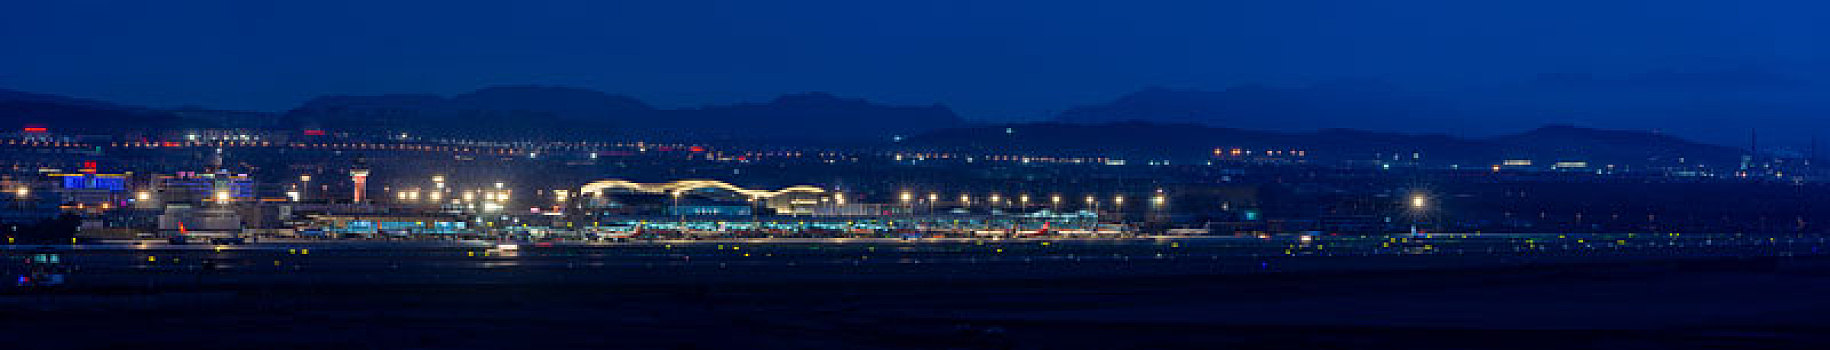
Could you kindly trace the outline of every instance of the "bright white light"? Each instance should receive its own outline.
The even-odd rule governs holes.
[[[1426,198],[1420,195],[1416,195],[1411,198],[1410,203],[1413,208],[1422,208],[1426,206],[1427,202]]]

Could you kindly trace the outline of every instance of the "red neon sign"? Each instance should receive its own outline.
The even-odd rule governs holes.
[[[324,130],[305,130],[303,131],[304,135],[317,136],[322,136],[327,134]]]
[[[22,130],[27,133],[47,133],[49,128],[44,127],[26,127]]]

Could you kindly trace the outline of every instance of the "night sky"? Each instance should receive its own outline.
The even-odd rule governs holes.
[[[1519,126],[1558,122],[1626,129],[1658,129],[1721,143],[1737,142],[1752,127],[1796,143],[1830,125],[1830,90],[1818,82],[1830,76],[1828,6],[1807,1],[1311,1],[941,1],[451,1],[117,1],[8,1],[0,13],[0,87],[154,106],[194,105],[281,112],[317,95],[416,92],[454,94],[496,84],[577,85],[636,97],[668,107],[762,100],[787,92],[820,91],[901,104],[945,103],[969,119],[988,121],[1036,120],[1072,106],[1105,102],[1148,85],[1219,90],[1248,82],[1297,87],[1338,78],[1388,81],[1410,94],[1498,109],[1544,99],[1551,106],[1535,113],[1509,114],[1503,130],[1431,130],[1465,134],[1511,132]],[[1573,92],[1543,87],[1545,74],[1592,74],[1591,86]],[[1679,110],[1668,117],[1646,111]]]

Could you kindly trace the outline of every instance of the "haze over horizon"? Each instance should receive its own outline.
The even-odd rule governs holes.
[[[1339,80],[1373,82],[1355,98],[1395,96],[1411,102],[1437,115],[1448,122],[1392,125],[1388,129],[1486,136],[1551,123],[1661,131],[1718,144],[1743,144],[1748,129],[1760,129],[1764,142],[1801,145],[1826,126],[1826,57],[1822,4],[1620,1],[1600,4],[1565,0],[1466,3],[1450,1],[1218,3],[1147,2],[1117,6],[1088,1],[910,1],[862,3],[825,0],[763,3],[730,1],[600,2],[532,1],[509,6],[469,2],[400,1],[382,4],[354,1],[251,3],[228,1],[130,2],[65,1],[16,4],[0,17],[0,87],[159,107],[184,105],[283,112],[317,96],[416,93],[455,95],[487,86],[523,84],[573,86],[632,96],[665,108],[768,100],[785,93],[820,91],[900,105],[945,104],[972,121],[1042,121],[1075,107],[1104,104],[1151,85],[1219,92],[1260,83],[1304,97]],[[1297,130],[1333,127],[1379,128],[1381,121],[1321,114],[1299,125],[1249,124],[1225,119],[1209,123]]]

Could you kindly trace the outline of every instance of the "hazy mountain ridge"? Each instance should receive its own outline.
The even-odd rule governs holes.
[[[1344,129],[1327,129],[1311,132],[1260,131],[1198,125],[1190,123],[1154,123],[1134,121],[1100,124],[1046,122],[949,129],[917,135],[905,141],[909,147],[963,150],[1004,150],[1045,154],[1062,154],[1078,152],[1101,152],[1121,156],[1193,158],[1210,157],[1215,149],[1276,150],[1304,150],[1312,160],[1327,161],[1384,159],[1409,160],[1414,154],[1426,161],[1488,166],[1502,159],[1531,159],[1538,162],[1587,161],[1599,166],[1608,164],[1672,166],[1682,157],[1685,162],[1729,166],[1746,152],[1735,148],[1705,144],[1648,132],[1591,129],[1564,125],[1552,125],[1517,134],[1483,138],[1463,138],[1440,134],[1410,134]]]
[[[1555,124],[1516,134],[1471,138],[1437,134],[1413,134],[1333,128],[1310,131],[1266,131],[1188,123],[1139,122],[1081,123],[1056,122],[986,126],[967,124],[945,106],[887,106],[865,100],[820,93],[788,94],[770,101],[680,109],[657,109],[632,98],[582,89],[543,87],[493,87],[451,97],[423,94],[319,97],[283,114],[190,108],[159,110],[65,97],[0,90],[0,118],[13,126],[44,125],[56,130],[86,133],[132,133],[189,128],[321,128],[341,131],[404,132],[459,135],[487,134],[499,136],[574,139],[617,137],[623,133],[675,129],[686,134],[786,144],[812,144],[839,139],[886,142],[890,135],[909,135],[898,147],[963,149],[1044,154],[1091,152],[1144,156],[1205,157],[1216,148],[1306,150],[1319,159],[1365,159],[1420,153],[1429,161],[1461,162],[1476,166],[1504,158],[1528,158],[1542,161],[1583,160],[1605,164],[1669,164],[1681,159],[1695,163],[1729,164],[1746,152],[1740,149],[1701,143],[1653,132],[1606,130]],[[1207,94],[1160,89],[1128,98],[1147,100],[1173,95],[1203,97]],[[1254,87],[1227,94],[1253,94]]]
[[[360,96],[328,96],[315,99],[286,113],[282,126],[347,129],[423,130],[435,133],[463,134],[494,133],[534,134],[547,133],[604,135],[608,133],[665,131],[714,137],[746,139],[800,137],[818,139],[885,139],[894,134],[907,134],[964,124],[964,120],[942,105],[918,107],[884,105],[861,99],[847,99],[820,92],[785,95],[768,102],[709,106],[683,109],[657,109],[635,98],[576,88],[529,86],[504,86],[486,88],[448,98],[435,95],[413,94]]]

